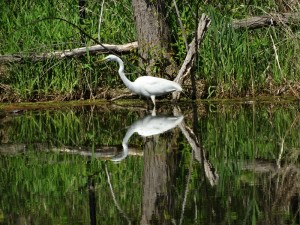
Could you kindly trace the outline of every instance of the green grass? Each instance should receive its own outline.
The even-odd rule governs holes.
[[[99,14],[100,10],[98,2],[94,1],[88,1],[85,24],[79,24],[78,8],[76,1],[69,1],[62,3],[59,1],[44,1],[29,3],[26,1],[18,2],[0,3],[1,15],[0,19],[1,23],[0,38],[6,41],[0,42],[0,50],[1,54],[19,53],[24,54],[38,53],[69,49],[80,47],[86,45],[81,40],[81,36],[79,30],[64,21],[56,20],[50,18],[57,17],[65,19],[83,29],[91,36],[97,38]],[[18,95],[21,100],[25,101],[55,99],[67,99],[90,98],[90,93],[95,93],[98,87],[104,87],[110,85],[120,84],[117,76],[108,76],[103,72],[103,65],[101,68],[95,65],[95,57],[86,56],[88,57],[62,60],[49,60],[37,63],[29,62],[11,65],[12,69],[9,77],[6,81]],[[105,3],[105,10],[101,32],[101,41],[104,43],[118,44],[135,40],[134,35],[134,28],[132,24],[130,7],[126,3],[118,4],[114,1],[110,1]],[[122,11],[122,18],[118,17],[116,21],[116,11]],[[96,44],[86,37],[87,45]],[[127,30],[122,35],[118,27]]]
[[[216,96],[237,96],[260,95],[267,91],[272,91],[269,87],[269,82],[273,81],[278,88],[286,82],[284,81],[299,82],[300,76],[298,55],[296,52],[299,47],[299,32],[291,32],[291,28],[275,28],[273,27],[255,30],[234,30],[228,26],[232,20],[221,15],[211,12],[210,16],[212,23],[202,48],[201,51],[198,76],[206,81],[209,86],[216,87]],[[274,40],[276,51],[275,51],[272,39]],[[275,59],[278,55],[278,61]]]
[[[297,93],[300,77],[299,48],[299,26],[293,26],[271,27],[254,30],[241,29],[236,31],[230,27],[231,20],[270,13],[285,12],[289,9],[295,12],[299,11],[298,5],[287,5],[281,2],[271,0],[265,1],[256,0],[249,3],[230,1],[214,1],[209,4],[204,3],[200,5],[199,15],[206,13],[212,21],[203,43],[200,48],[200,56],[195,73],[198,80],[202,80],[205,84],[203,98],[210,97],[216,97],[220,98],[254,96],[265,94],[275,95],[282,88],[287,88],[285,94],[292,94]],[[0,2],[0,8],[1,12],[0,19],[1,26],[0,31],[0,54],[13,54],[17,53],[26,54],[68,49],[95,44],[88,36],[84,39],[77,28],[63,21],[52,18],[60,17],[80,27],[92,37],[97,39],[100,5],[98,1],[87,1],[87,12],[84,24],[80,24],[78,2],[70,0],[63,2],[53,0],[51,1],[18,1]],[[84,57],[60,60],[49,60],[41,62],[25,62],[21,64],[11,64],[3,77],[1,84],[9,86],[16,97],[12,98],[8,93],[4,99],[14,101],[18,99],[22,101],[51,100],[69,100],[73,99],[90,98],[109,89],[118,89],[124,87],[116,72],[116,66],[97,65],[95,61],[101,56],[88,55]],[[105,1],[103,19],[101,27],[101,43],[120,44],[136,41],[132,10],[130,1],[111,1]],[[175,50],[174,58],[179,65],[183,62],[186,52],[181,29],[178,25],[174,6],[167,2],[167,12],[166,17],[170,21],[173,43],[169,43]],[[177,2],[180,14],[187,35],[188,43],[193,39],[196,25],[196,4],[187,2]],[[135,79],[140,74],[135,54],[122,57],[126,63],[126,69],[130,74],[130,79]],[[4,88],[1,92],[5,94]]]

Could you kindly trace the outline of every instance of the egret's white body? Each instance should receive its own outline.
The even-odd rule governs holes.
[[[125,75],[124,70],[124,64],[122,60],[118,57],[114,55],[109,55],[103,59],[106,61],[114,61],[118,63],[119,64],[119,68],[118,72],[123,82],[126,86],[132,92],[146,97],[150,97],[155,107],[155,97],[164,95],[177,91],[182,91],[182,90],[181,86],[177,83],[173,81],[168,80],[151,76],[142,76],[138,78],[133,82],[128,79]]]

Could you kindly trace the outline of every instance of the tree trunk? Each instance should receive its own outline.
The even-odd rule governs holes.
[[[171,75],[175,73],[176,69],[175,62],[171,58],[172,53],[170,46],[170,29],[165,17],[166,13],[165,5],[165,1],[161,0],[132,0],[133,11],[134,13],[134,17],[137,33],[137,37],[139,45],[139,53],[142,58],[141,63],[145,68],[148,75],[151,75],[155,70],[156,74],[159,70],[161,74],[165,73]]]

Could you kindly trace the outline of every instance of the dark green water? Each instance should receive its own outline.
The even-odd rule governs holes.
[[[17,114],[5,110],[0,113],[0,224],[149,224],[299,224],[299,204],[300,182],[299,158],[300,152],[300,116],[298,103],[228,103],[208,103],[195,105],[161,106],[154,117],[142,107],[112,106],[95,105],[91,106],[56,108],[39,110],[25,109]]]

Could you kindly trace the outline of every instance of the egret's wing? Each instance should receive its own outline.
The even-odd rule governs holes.
[[[178,84],[175,83],[175,82],[160,78],[149,76],[142,76],[144,77],[139,77],[135,82],[135,84],[139,86],[142,93],[147,96],[155,95],[156,96],[162,95],[176,91],[178,87],[177,88]]]

